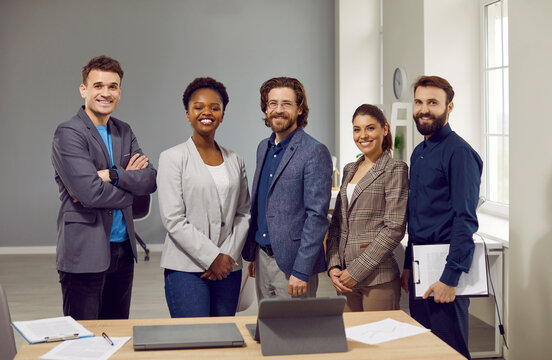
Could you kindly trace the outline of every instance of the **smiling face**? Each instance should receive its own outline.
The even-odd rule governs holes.
[[[427,138],[428,138],[438,131],[447,124],[449,115],[453,108],[453,102],[446,104],[446,94],[444,90],[440,88],[432,86],[420,86],[415,91],[413,111],[413,117],[419,132]]]
[[[302,114],[302,109],[299,108],[296,103],[296,95],[293,89],[287,87],[273,88],[268,94],[267,101],[267,105],[272,102],[276,104],[275,108],[266,107],[266,116],[271,128],[276,135],[277,142],[283,140],[297,128],[297,119],[300,114]]]
[[[383,128],[375,118],[369,115],[358,115],[353,120],[353,140],[361,152],[373,162],[375,162],[381,155],[383,151],[382,145],[383,141],[389,130],[387,123]]]
[[[223,120],[223,103],[218,93],[210,88],[201,88],[193,93],[188,104],[187,118],[191,125],[194,131],[194,135],[207,136],[212,136],[214,139],[215,131]]]
[[[85,102],[85,111],[88,115],[95,125],[105,125],[109,119],[112,112],[117,108],[121,94],[121,80],[118,74],[114,72],[105,71],[94,69],[88,75],[86,83],[80,85],[80,93]]]

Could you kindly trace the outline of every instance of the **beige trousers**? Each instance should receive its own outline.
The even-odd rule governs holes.
[[[343,294],[347,297],[346,307],[344,311],[349,312],[371,311],[400,310],[400,296],[401,292],[400,283],[400,279],[395,279],[393,281],[373,286],[353,288],[352,293]]]

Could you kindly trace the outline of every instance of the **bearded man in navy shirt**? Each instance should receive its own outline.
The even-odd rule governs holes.
[[[436,76],[421,76],[414,85],[414,96],[413,117],[418,130],[426,139],[414,149],[411,157],[410,184],[408,215],[408,248],[406,252],[404,269],[401,279],[401,285],[406,292],[410,292],[409,304],[411,316],[467,358],[471,359],[468,348],[468,317],[469,297],[456,297],[456,287],[462,273],[469,271],[472,262],[474,246],[473,235],[478,230],[478,222],[476,214],[482,170],[482,162],[479,156],[468,143],[452,130],[447,120],[454,106],[453,102],[454,90],[447,80]],[[430,286],[421,300],[415,298],[411,276],[412,262],[412,244],[433,244],[435,243],[449,243],[450,245],[445,267],[439,280]]]

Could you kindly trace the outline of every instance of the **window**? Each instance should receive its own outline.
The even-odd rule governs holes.
[[[483,30],[483,64],[484,100],[483,107],[485,148],[484,191],[486,199],[498,206],[506,207],[509,203],[509,90],[508,33],[507,0],[482,0]]]

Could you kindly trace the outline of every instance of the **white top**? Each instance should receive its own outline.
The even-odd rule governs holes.
[[[348,184],[347,185],[347,197],[348,203],[350,203],[354,192],[354,190],[357,184],[354,184],[350,183]]]
[[[224,161],[222,164],[216,166],[212,166],[205,164],[210,173],[216,186],[221,205],[224,210],[226,201],[228,194],[230,184],[229,183],[229,178]]]

